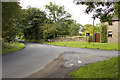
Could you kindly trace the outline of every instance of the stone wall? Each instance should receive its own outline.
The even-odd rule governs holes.
[[[118,23],[118,41],[120,44],[120,20]]]
[[[61,41],[87,41],[88,37],[59,37],[57,38],[49,40],[52,42]]]

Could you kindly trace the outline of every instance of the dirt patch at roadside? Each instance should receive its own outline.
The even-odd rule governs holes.
[[[110,56],[104,56],[92,54],[86,54],[78,53],[74,51],[66,51],[68,52],[64,52],[58,56],[59,57],[55,59],[44,67],[45,68],[27,77],[28,78],[67,78],[67,74],[74,71],[79,68],[83,66],[87,65],[91,63],[94,63],[105,60],[110,58]]]
[[[53,61],[46,65],[44,69],[40,70],[40,71],[29,76],[26,78],[66,78],[66,74],[75,70],[79,68],[78,66],[70,67],[65,67],[62,63],[67,61],[68,60],[63,59],[63,54],[61,54],[57,57],[59,58],[54,59]]]

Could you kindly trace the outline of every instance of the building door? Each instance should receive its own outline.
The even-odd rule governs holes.
[[[100,33],[95,33],[95,42],[100,42]]]

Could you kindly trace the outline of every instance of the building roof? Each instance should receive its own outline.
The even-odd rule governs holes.
[[[118,18],[115,14],[112,19],[114,21],[120,21],[120,19],[118,19]]]

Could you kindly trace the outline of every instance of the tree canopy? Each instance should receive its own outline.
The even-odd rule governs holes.
[[[46,16],[45,12],[40,10],[41,9],[29,7],[28,9],[23,10],[23,14],[24,13],[22,18],[23,18],[22,24],[21,25],[23,26],[23,30],[24,36],[25,38],[30,40],[33,39],[37,40],[38,39],[42,39],[43,38],[42,33],[43,33],[43,29],[42,26],[44,25],[44,21],[47,19]]]
[[[13,40],[17,33],[19,29],[19,26],[18,28],[17,23],[21,20],[20,15],[21,17],[21,7],[20,7],[18,2],[2,2],[2,36],[5,40],[9,41]]]
[[[88,13],[92,12],[94,9],[96,13],[94,16],[94,18],[99,18],[101,22],[107,22],[111,23],[112,21],[112,19],[113,15],[117,15],[118,19],[120,19],[120,2],[82,2],[79,0],[74,0],[74,3],[78,5],[81,4],[82,5],[86,5],[87,7],[85,11],[85,13],[90,14]]]
[[[72,23],[70,26],[69,33],[70,31],[70,36],[75,36],[79,35],[80,24],[76,23]]]
[[[85,25],[81,27],[81,31],[85,33],[88,33],[92,34],[93,29],[93,25],[91,24],[85,24]],[[101,26],[100,28],[101,24],[96,24],[98,25],[94,26],[94,32],[100,32],[101,28]]]
[[[50,4],[45,6],[46,10],[50,11],[49,12],[49,13],[48,17],[55,22],[68,20],[71,19],[71,15],[66,11],[65,12],[64,6],[60,6],[52,3],[51,1]]]
[[[2,4],[2,8],[3,12],[2,11],[3,17],[2,15],[3,21],[3,25],[2,23],[3,29],[2,39],[3,37],[6,41],[10,42],[10,41],[15,39],[17,35],[18,36],[23,36],[24,39],[27,40],[46,40],[57,37],[57,36],[62,35],[69,35],[74,36],[79,35],[79,32],[80,30],[84,32],[84,33],[87,32],[92,33],[92,26],[91,24],[87,24],[83,26],[80,24],[76,23],[76,21],[72,19],[72,18],[71,14],[66,11],[64,7],[65,6],[60,6],[52,3],[51,1],[50,4],[45,6],[45,9],[48,10],[49,14],[46,12],[38,8],[30,7],[30,6],[26,9],[21,9],[21,8],[17,2],[12,3],[7,2],[6,4],[6,2]],[[97,31],[99,30],[98,27],[95,27],[96,32]],[[118,11],[117,8],[116,9],[116,13]],[[119,5],[117,4],[116,4],[116,7]]]
[[[60,6],[52,3],[51,1],[50,4],[45,6],[46,10],[50,13],[46,16],[53,21],[53,22],[58,24],[57,28],[58,32],[59,30],[58,35],[69,35],[69,25],[72,23],[74,23],[74,21],[71,17],[70,13],[67,12],[64,8],[64,6]]]
[[[65,11],[63,6],[58,6],[60,5],[52,4],[50,1],[50,5],[46,5],[46,9],[49,10],[50,14],[46,14],[45,12],[40,10],[41,9],[30,7],[29,5],[28,9],[26,9],[22,10],[22,23],[20,24],[23,30],[22,33],[23,31],[24,37],[25,39],[30,40],[34,39],[35,40],[44,39],[46,40],[52,38],[57,37],[57,35],[69,35],[70,33],[69,31],[70,27],[69,25],[75,22],[75,21],[70,18],[72,17],[68,15],[71,15],[66,11]]]

